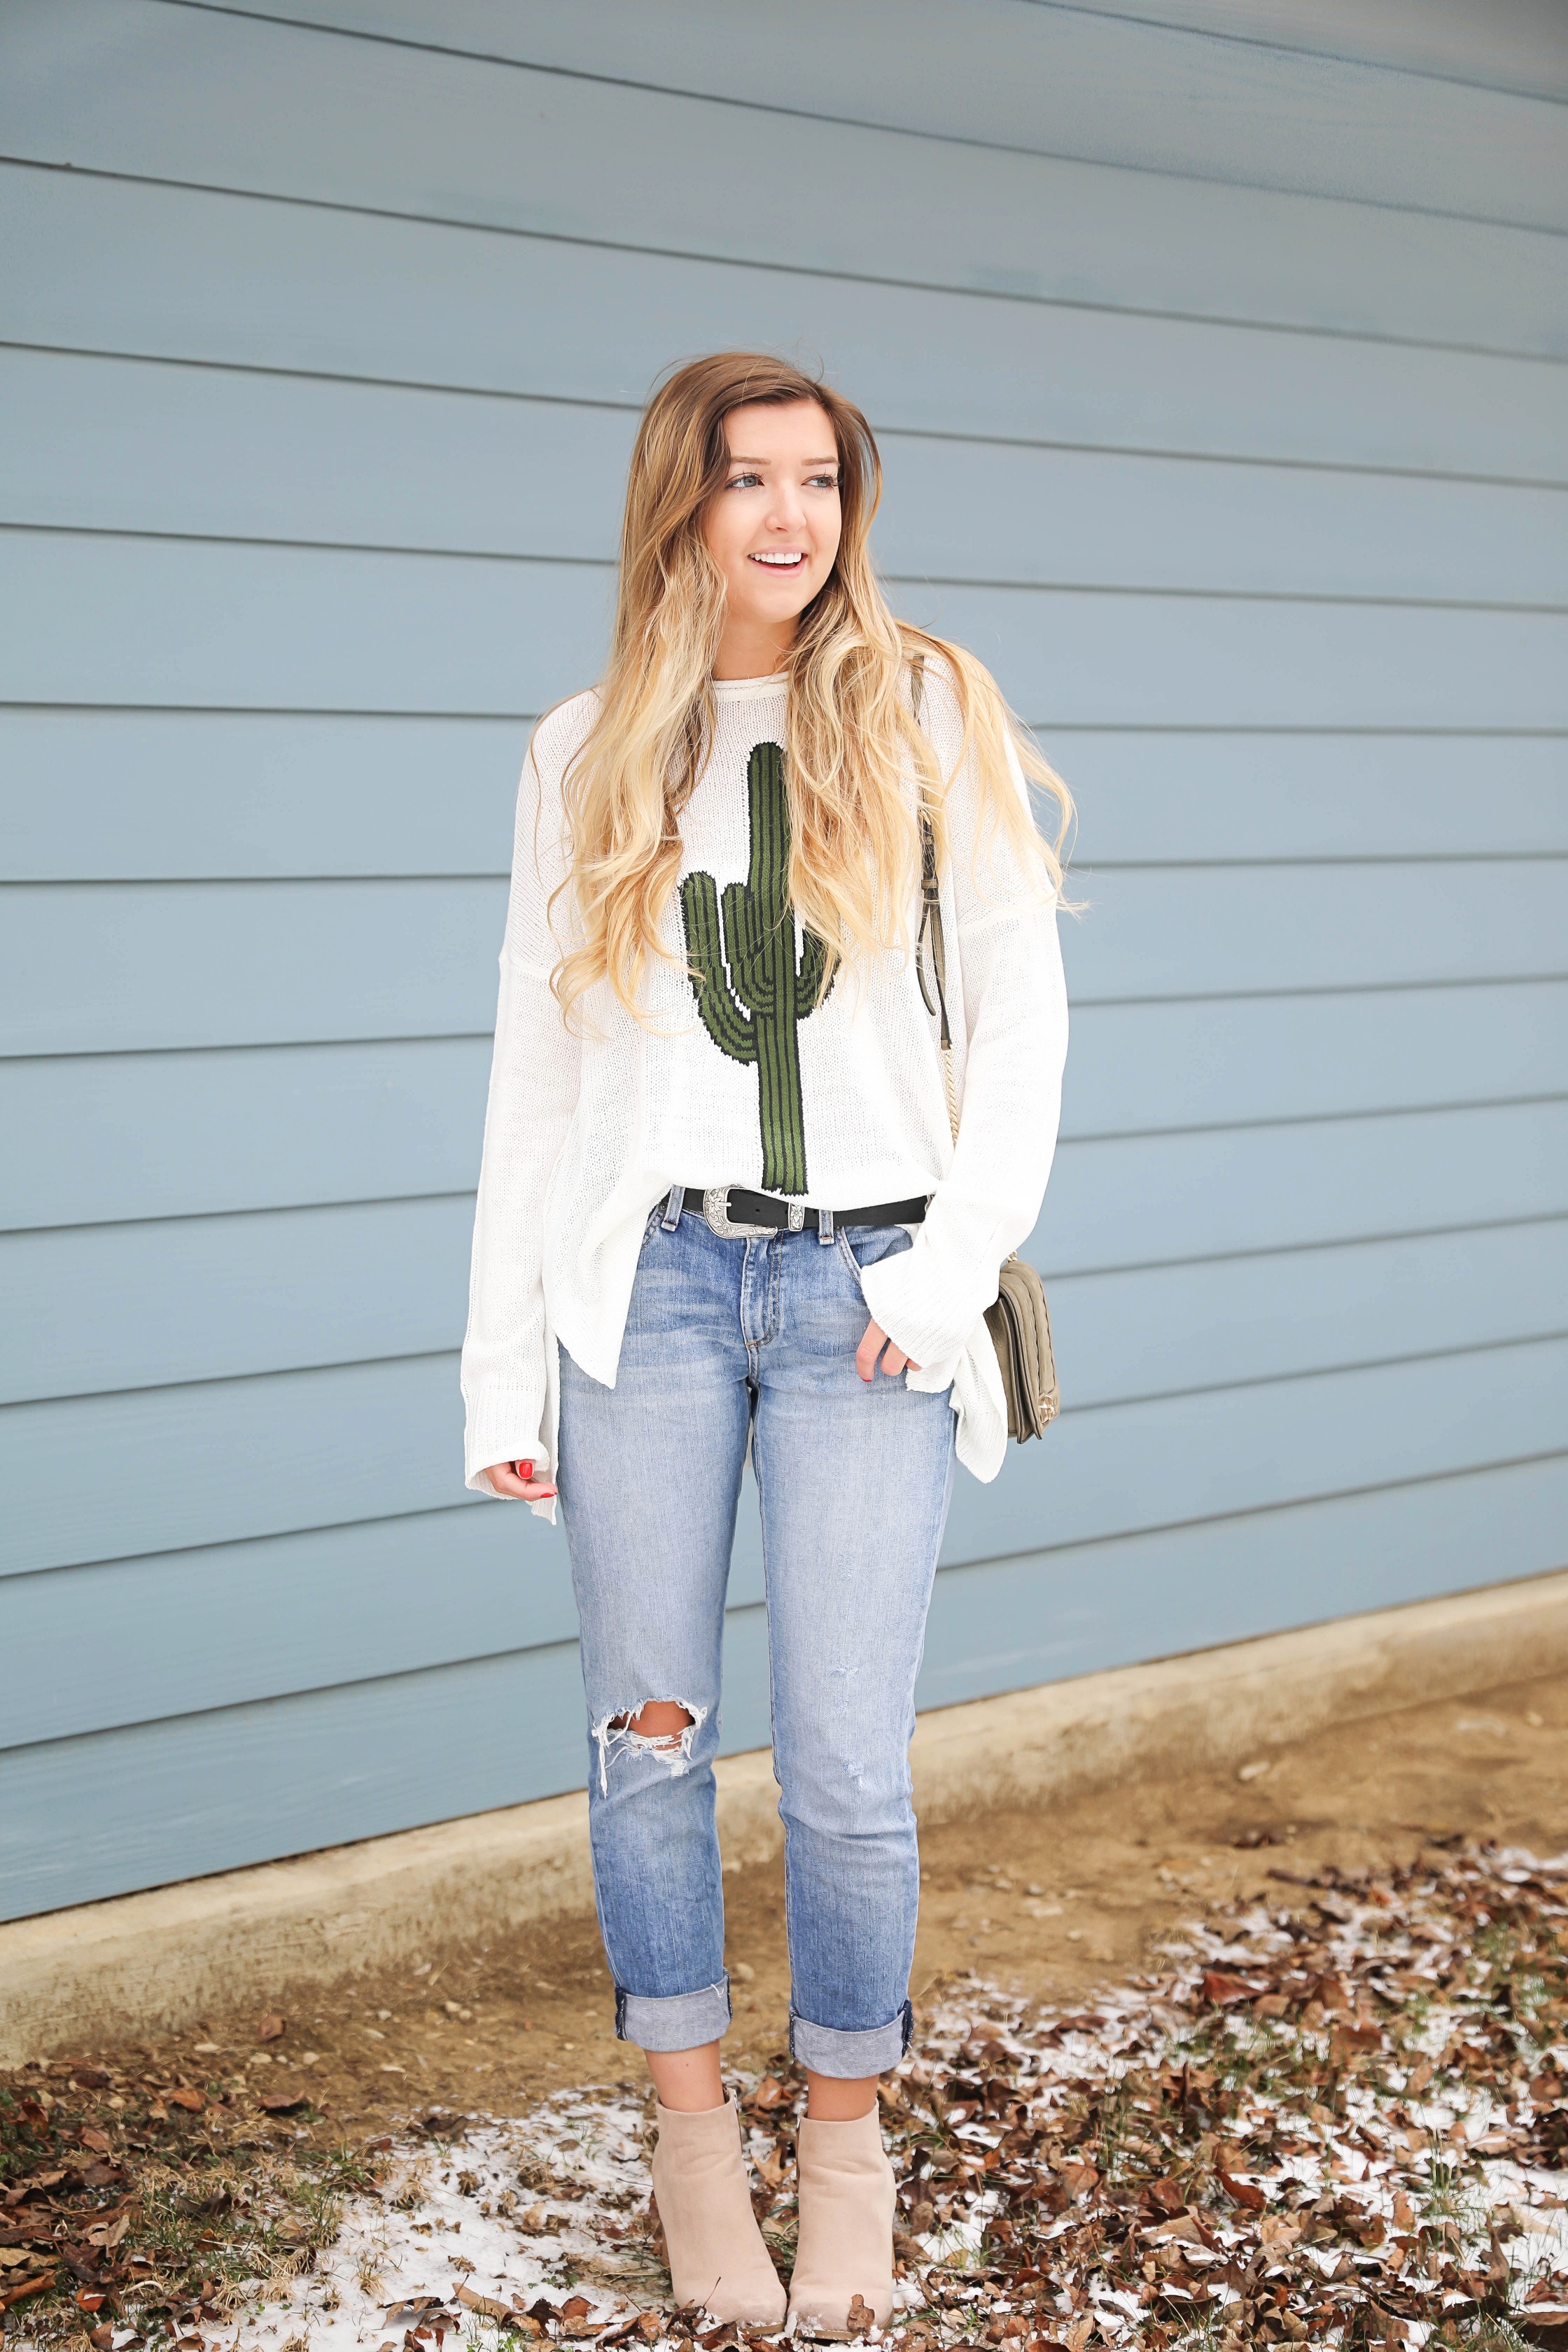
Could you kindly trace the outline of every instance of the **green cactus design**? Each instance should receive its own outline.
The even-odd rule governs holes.
[[[785,1194],[804,1193],[807,1187],[798,1027],[828,992],[822,986],[827,954],[823,940],[806,930],[797,961],[788,879],[791,838],[782,748],[771,740],[753,747],[747,767],[751,858],[747,882],[726,885],[721,899],[713,876],[695,871],[681,883],[679,898],[693,987],[704,1028],[720,1050],[738,1063],[757,1065],[764,1190]]]

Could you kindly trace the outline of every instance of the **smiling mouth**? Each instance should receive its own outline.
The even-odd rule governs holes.
[[[773,571],[787,572],[802,568],[807,560],[805,553],[800,551],[768,552],[755,551],[747,559]]]

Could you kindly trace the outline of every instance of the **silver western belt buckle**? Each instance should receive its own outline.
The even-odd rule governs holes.
[[[711,1231],[720,1237],[739,1238],[767,1237],[779,1229],[773,1226],[737,1223],[731,1220],[728,1208],[731,1187],[705,1188],[702,1198],[704,1217]],[[804,1230],[804,1204],[788,1203],[789,1231]]]

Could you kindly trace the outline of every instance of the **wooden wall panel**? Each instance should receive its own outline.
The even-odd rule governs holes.
[[[264,883],[14,886],[6,892],[5,943],[0,950],[0,994],[11,1000],[0,1027],[4,1051],[29,1053],[115,1050],[483,1033],[493,1026],[497,984],[496,953],[505,920],[505,880],[486,877]]]
[[[1536,96],[1568,98],[1568,40],[1555,0],[1501,0],[1480,16],[1468,0],[1279,0],[1268,17],[1268,40],[1293,51],[1388,66],[1400,70],[1458,79],[1469,85],[1519,90]],[[1160,0],[1156,9],[1141,0],[1082,0],[1100,15],[1137,18],[1152,16],[1163,24],[1251,40],[1260,37],[1251,0]]]
[[[462,1193],[219,1216],[45,1228],[0,1237],[0,1286],[8,1305],[0,1343],[0,1394],[17,1401],[426,1351],[455,1343],[466,1307],[470,1195]],[[1568,1030],[1562,982],[1512,989],[1448,990],[1079,1010],[1065,1106],[1066,1149],[1088,1137],[1362,1114],[1395,1102],[1427,1110],[1447,1094],[1510,1104],[1568,1095]],[[1221,1300],[1190,1301],[1194,1360],[1206,1361],[1205,1340],[1225,1328]],[[1076,1350],[1058,1336],[1081,1396],[1084,1347],[1096,1353],[1089,1309]],[[1513,1317],[1530,1302],[1529,1286],[1500,1291],[1491,1309]],[[1375,1352],[1377,1323],[1370,1318],[1358,1345]],[[1288,1339],[1299,1303],[1278,1336]]]
[[[77,709],[0,709],[0,763],[27,785],[0,803],[0,879],[247,878],[263,876],[506,874],[510,860],[514,801],[531,721]],[[1532,847],[1556,795],[1525,773],[1513,790]]]
[[[18,1140],[0,1172],[0,1231],[469,1191],[476,1181],[489,1042],[476,1040],[0,1063],[0,1115]],[[1563,1208],[1568,1117],[1550,1101],[1141,1137],[1066,1141],[1059,1147],[1036,1246],[1058,1271],[1552,1213]]]
[[[425,1354],[459,1345],[466,1311],[473,1197],[467,1193],[231,1215],[59,1227],[0,1236],[0,1289],[8,1306],[0,1344],[0,1401],[90,1394],[320,1365]]]
[[[386,1832],[584,1783],[588,1758],[574,1643],[538,1651],[174,1718],[0,1754],[0,1881],[12,1916]]]
[[[1568,742],[1555,734],[1359,734],[1330,730],[1296,736],[1243,731],[1178,733],[1054,730],[1048,751],[1082,803],[1076,839],[1079,855],[1099,864],[1246,858],[1542,856],[1568,852]]]
[[[104,1397],[12,1405],[0,1423],[0,1459],[10,1504],[0,1542],[0,1576],[439,1508],[453,1497],[462,1420],[454,1358],[436,1355]],[[962,1485],[942,1557],[957,1561],[1033,1549],[1041,1540],[1075,1541],[1549,1452],[1562,1444],[1568,1338],[1555,1336],[1393,1364],[1375,1362],[1236,1388],[1065,1411],[1049,1451],[1021,1454],[1005,1482]],[[74,1473],[87,1457],[96,1465],[90,1482]],[[500,1507],[476,1496],[466,1507]]]
[[[13,1145],[0,1164],[0,1231],[470,1191],[478,1177],[490,1044],[482,1037],[247,1051],[0,1061],[0,1119]]]
[[[1068,1411],[993,1487],[961,1482],[934,1606],[926,1705],[1562,1564],[1568,1132],[1563,334],[1562,89],[1531,0],[1500,0],[1481,39],[1450,4],[1163,0],[1153,8],[806,0],[794,13],[613,0],[259,0],[243,13],[148,0],[16,1],[0,32],[5,195],[0,753],[20,783],[0,816],[2,1059],[0,1453],[9,1495],[0,1643],[33,1667],[0,1735],[4,1906],[22,1912],[581,1783],[585,1759],[563,1536],[459,1490],[456,1365],[515,777],[532,716],[595,674],[607,614],[619,470],[648,381],[680,352],[746,341],[819,356],[873,417],[888,463],[879,552],[900,607],[974,646],[1080,796],[1065,1134],[1032,1252],[1050,1277]],[[731,1573],[726,1743],[767,1737],[755,1500],[745,1501]],[[757,141],[788,140],[792,201],[752,200]],[[831,91],[800,32],[830,29]]]
[[[1217,178],[1515,218],[1534,194],[1542,218],[1558,218],[1561,191],[1552,176],[1560,151],[1547,96],[1568,97],[1568,41],[1544,5],[1533,12],[1528,47],[1520,39],[1521,0],[1489,9],[1484,34],[1464,0],[1448,0],[1462,38],[1434,41],[1434,0],[1426,0],[1395,38],[1378,39],[1380,10],[1341,5],[1332,24],[1321,3],[1269,10],[1264,39],[1249,0],[1202,6],[1021,7],[1007,0],[971,0],[960,17],[942,0],[795,0],[789,9],[731,9],[721,0],[688,0],[657,13],[620,0],[575,0],[570,8],[505,0],[254,0],[249,12],[533,66],[595,73],[756,105],[759,96],[794,113],[825,110],[819,58],[833,56],[831,110],[841,117],[969,141]]]
[[[517,1654],[155,1721],[0,1753],[0,1875],[13,1916],[557,1791],[584,1782],[588,1759],[574,1645],[563,1643]],[[929,1706],[1471,1585],[1478,1556],[1504,1553],[1521,1574],[1551,1568],[1568,1501],[1568,1465],[1560,1458],[1096,1545],[939,1576],[918,1702]],[[726,1623],[725,1749],[753,1748],[767,1738],[765,1652],[760,1609],[734,1610]]]
[[[8,1309],[0,1371],[4,1402],[79,1396],[448,1350],[459,1343],[466,1306],[471,1197],[468,1196],[136,1224],[65,1228],[0,1238],[0,1280]],[[1066,1394],[1077,1405],[1492,1342],[1562,1326],[1568,1224],[1534,1219],[1421,1234],[1052,1277],[1051,1308]]]
[[[8,1707],[0,1747],[16,1747],[303,1692],[575,1641],[577,1629],[564,1543],[516,1508],[499,1505],[447,1508],[0,1579],[0,1637],[9,1653],[37,1660],[40,1671]]]
[[[1568,1455],[1551,1457],[1119,1538],[1113,1541],[982,1563],[940,1575],[917,1698],[921,1706],[957,1703],[1016,1674],[1017,1687],[1475,1587],[1479,1562],[1505,1555],[1523,1576],[1560,1566],[1564,1507],[1568,1504]]]
[[[611,562],[619,530],[619,496],[637,421],[632,410],[31,351],[0,351],[0,397],[15,429],[0,449],[0,513],[14,523]],[[873,544],[887,576],[996,583],[1544,604],[1568,600],[1568,491],[1536,485],[994,443],[899,432],[883,436],[886,494]]]
[[[510,857],[514,793],[531,721],[384,717],[0,708],[0,763],[26,784],[0,805],[0,878],[61,880],[505,873]],[[1347,857],[1483,857],[1568,854],[1568,745],[1557,735],[1056,729],[1043,741],[1079,801],[1075,854],[1089,866]]]
[[[1366,204],[957,142],[653,89],[310,32],[234,16],[178,16],[156,0],[76,0],[101,61],[96,71],[62,77],[50,13],[25,10],[11,37],[13,67],[0,89],[0,138],[6,152],[33,161],[554,238],[827,272],[841,277],[1357,333],[1566,354],[1561,228],[1567,225],[1555,109],[1467,93],[1471,109],[1507,113],[1541,158],[1520,227],[1449,196],[1439,215],[1408,204]],[[789,142],[789,203],[755,164],[761,149]]]
[[[504,715],[545,709],[595,674],[607,628],[612,574],[600,565],[12,530],[0,537],[5,561],[0,694],[13,701]],[[898,601],[910,619],[969,643],[995,671],[1011,702],[1045,727],[1081,725],[1563,729],[1568,718],[1568,622],[1556,611],[968,585],[907,583]],[[88,641],[69,625],[89,602],[100,627]]]
[[[1034,302],[1007,293],[963,295],[748,266],[588,247],[189,189],[2,165],[0,185],[16,236],[0,253],[0,300],[12,339],[27,343],[637,405],[671,355],[731,344],[789,350],[829,367],[879,425],[1227,456],[1280,457],[1517,478],[1568,479],[1568,431],[1557,368],[1490,351],[1279,332],[1273,328]]]
[[[456,1507],[0,1580],[0,1643],[38,1662],[38,1672],[12,1693],[0,1744],[15,1746],[319,1685],[323,1674],[356,1680],[572,1638],[576,1631],[563,1539],[514,1510]],[[1568,1223],[1560,1222],[1544,1239],[1525,1228],[1373,1246],[1272,1263],[1175,1270],[1160,1278],[1105,1277],[1056,1285],[1051,1297],[1075,1407],[1163,1388],[1280,1376],[1279,1351],[1317,1349],[1325,1365],[1369,1352],[1365,1328],[1375,1313],[1389,1353],[1485,1346],[1488,1333],[1549,1318],[1551,1299],[1521,1300],[1525,1281],[1563,1284]],[[731,1601],[753,1605],[762,1589],[748,1531]],[[442,1594],[438,1622],[431,1624],[431,1589]],[[368,1582],[378,1594],[374,1612],[362,1606]]]
[[[1568,1204],[1568,1104],[1555,1103],[1429,1112],[1066,1143],[1059,1147],[1041,1221],[1026,1251],[1048,1273],[1068,1273],[1110,1265],[1143,1264],[1560,1213]]]
[[[0,953],[0,1052],[28,1055],[481,1034],[494,1023],[497,946],[505,919],[503,880],[456,878],[8,886]],[[1083,914],[1064,920],[1064,952],[1075,1001],[1088,1006],[1144,999],[1544,978],[1563,971],[1568,921],[1568,861],[1497,859],[1467,866],[1456,861],[1123,869],[1082,877]],[[1211,1058],[1225,1055],[1223,1030],[1209,1047]],[[1456,1099],[1492,1090],[1459,1084]],[[1331,1014],[1321,1047],[1332,1053]]]
[[[1561,981],[1479,987],[1416,986],[1287,993],[1075,1005],[1072,1052],[1064,1090],[1063,1133],[1068,1139],[1435,1107],[1442,1104],[1568,1094],[1568,984]]]

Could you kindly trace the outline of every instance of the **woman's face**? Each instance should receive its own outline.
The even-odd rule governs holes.
[[[726,582],[728,624],[777,634],[787,645],[796,618],[827,581],[837,555],[841,532],[838,461],[832,422],[817,403],[804,400],[783,405],[744,405],[731,411],[724,420],[730,462],[724,483],[704,518],[703,537]]]

